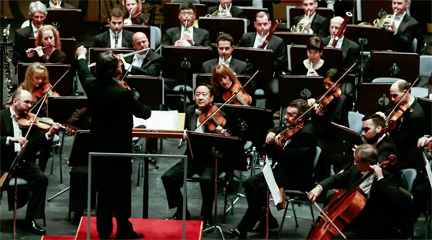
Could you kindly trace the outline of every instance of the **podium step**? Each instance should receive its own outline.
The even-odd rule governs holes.
[[[182,221],[180,220],[145,219],[130,218],[131,223],[132,222],[135,232],[144,234],[144,239],[182,239]],[[201,239],[202,235],[203,221],[194,221],[188,220],[186,223],[185,239]],[[82,217],[79,225],[77,234],[76,235],[76,239],[87,239],[87,217]],[[90,239],[99,239],[98,233],[96,229],[96,217],[90,217]],[[115,218],[113,218],[113,231],[109,239],[115,239],[117,226]]]
[[[75,240],[75,236],[57,236],[46,235],[42,236],[41,240]]]

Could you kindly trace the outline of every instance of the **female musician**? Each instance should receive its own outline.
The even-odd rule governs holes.
[[[66,54],[61,50],[61,46],[60,35],[57,29],[50,25],[45,25],[39,28],[37,37],[35,40],[35,48],[30,48],[26,50],[28,59],[29,57],[29,62],[55,63],[64,63],[66,59]]]
[[[228,91],[233,88],[240,88],[241,84],[238,79],[233,70],[224,64],[220,64],[213,68],[211,80],[211,84],[214,90],[216,98],[215,102],[226,102],[225,96],[231,96],[231,94],[227,94],[227,90]],[[252,98],[248,95],[244,89],[242,89],[238,96],[243,99],[250,104]]]
[[[324,45],[322,39],[318,36],[314,35],[308,39],[306,46],[307,52],[307,56],[308,58],[297,64],[293,69],[291,73],[293,75],[321,76],[324,76],[326,72],[330,67],[327,62],[322,59],[321,58],[323,51]]]
[[[29,65],[26,71],[24,81],[17,87],[28,91],[32,94],[34,103],[37,103],[48,91],[48,96],[60,96],[56,92],[49,88],[53,87],[52,86],[49,81],[49,74],[47,69],[42,63],[36,62]]]
[[[149,26],[148,21],[149,23],[149,18],[146,14],[142,12],[142,1],[140,0],[123,0],[123,4],[125,7],[126,12],[125,17],[125,21],[127,21],[127,19],[130,19],[130,24],[134,24],[146,26]],[[127,24],[125,23],[125,25],[129,25]]]
[[[397,214],[394,207],[397,206],[399,199],[398,178],[389,172],[383,169],[377,164],[378,160],[378,151],[373,145],[367,144],[362,144],[356,148],[354,155],[356,166],[340,174],[334,175],[324,180],[307,194],[310,201],[314,202],[323,190],[348,188],[356,181],[369,171],[373,171],[373,174],[359,185],[358,191],[361,191],[367,199],[364,206],[355,205],[351,207],[363,207],[363,209],[346,227],[342,229],[343,234],[349,239],[390,239],[393,226],[392,218]],[[325,229],[318,229],[316,228],[312,231],[325,231]],[[342,202],[341,208],[350,203]],[[338,234],[335,238],[342,238]]]

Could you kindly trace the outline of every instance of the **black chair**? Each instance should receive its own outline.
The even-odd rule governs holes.
[[[286,204],[285,209],[282,220],[279,230],[279,237],[281,233],[283,228],[283,227],[287,211],[290,203],[291,203],[295,221],[297,227],[299,226],[295,209],[295,203],[301,204],[305,204],[309,205],[311,213],[312,218],[312,222],[314,222],[314,215],[312,205],[313,205],[309,200],[307,196],[307,193],[303,191],[291,189],[285,189],[284,192],[286,196]],[[314,160],[314,168],[315,168],[319,158],[321,152],[321,148],[317,146],[316,148],[316,152]]]

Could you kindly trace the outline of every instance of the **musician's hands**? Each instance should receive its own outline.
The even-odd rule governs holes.
[[[315,69],[312,69],[308,71],[307,76],[319,76]]]
[[[33,48],[30,48],[26,50],[27,58],[33,58],[34,54]]]
[[[51,127],[47,133],[49,138],[53,137],[55,133],[56,133],[60,130],[61,126],[59,123],[55,122],[54,122]]]
[[[183,41],[184,40],[180,39],[176,41],[174,45],[175,46],[183,46]]]
[[[383,177],[382,168],[380,166],[376,165],[370,165],[371,171],[372,169],[377,180],[378,179],[380,178]]]
[[[306,29],[308,33],[309,33],[311,29],[310,28],[311,25],[309,20],[305,18],[304,18],[299,22],[304,29]]]
[[[266,137],[265,143],[268,144],[270,144],[275,138],[276,134],[273,132],[269,132]]]
[[[193,39],[193,37],[190,33],[186,32],[183,34],[183,40],[189,42],[190,45],[193,46],[195,45]]]
[[[417,147],[420,148],[421,148],[428,145],[428,144],[432,142],[432,136],[428,138],[426,137],[422,137],[418,139]]]
[[[124,55],[122,54],[116,54],[117,58],[122,61],[123,64],[127,63],[124,58]]]
[[[275,144],[279,146],[282,146],[283,145],[282,138],[280,134],[278,134],[277,136],[276,134],[275,140]]]
[[[309,107],[315,104],[316,100],[313,98],[309,98],[308,100],[307,98],[308,107]]]
[[[21,146],[23,146],[27,141],[27,139],[26,138],[21,136],[22,137],[10,137],[9,140],[10,142],[17,143]]]
[[[38,46],[34,49],[35,51],[38,55],[40,57],[42,57],[44,55],[42,46]]]
[[[312,203],[316,201],[316,200],[319,196],[321,193],[323,189],[319,186],[317,185],[315,188],[310,191],[307,195],[308,198]]]
[[[82,44],[81,46],[77,48],[76,53],[77,56],[83,55],[86,56],[87,54],[87,50]]]
[[[217,126],[216,129],[216,133],[219,134],[226,136],[230,136],[229,135],[228,131],[220,126]]]
[[[389,28],[387,29],[391,31],[396,33],[397,29],[395,25],[394,20],[393,18],[385,18],[384,21],[384,26]]]

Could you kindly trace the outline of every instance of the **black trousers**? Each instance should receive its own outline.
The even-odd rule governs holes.
[[[201,215],[203,216],[205,220],[210,220],[212,216],[212,209],[214,197],[214,168],[209,167],[205,167],[201,169],[194,166],[191,160],[188,160],[188,167],[187,172],[189,177],[196,173],[200,175],[200,183],[202,199]],[[184,159],[175,165],[166,172],[161,177],[166,192],[169,208],[177,208],[178,211],[182,208],[183,200],[181,189],[183,186],[184,164]]]

